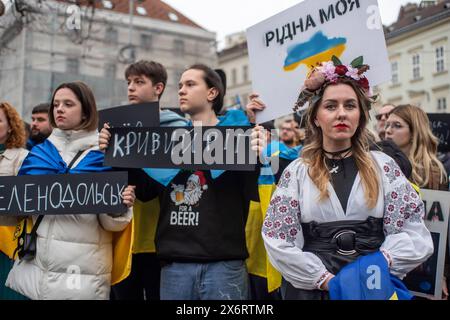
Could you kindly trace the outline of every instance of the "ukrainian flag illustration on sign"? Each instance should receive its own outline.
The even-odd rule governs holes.
[[[346,38],[329,38],[320,31],[313,35],[313,37],[307,41],[292,46],[288,48],[288,54],[284,64],[284,70],[288,72],[296,69],[301,64],[305,64],[310,69],[324,61],[330,61],[333,55],[339,58],[342,55],[346,48]]]

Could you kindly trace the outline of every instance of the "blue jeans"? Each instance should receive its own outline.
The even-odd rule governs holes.
[[[161,283],[160,292],[161,300],[248,300],[248,274],[246,268],[245,262],[241,260],[234,260],[232,261],[224,261],[209,263],[171,263],[163,267],[161,271]]]

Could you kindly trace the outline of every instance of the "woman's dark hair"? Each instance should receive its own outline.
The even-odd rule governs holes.
[[[49,119],[52,126],[56,128],[57,126],[55,121],[53,112],[54,110],[54,100],[56,92],[61,89],[66,88],[71,90],[75,95],[81,104],[82,110],[82,122],[79,129],[83,129],[89,131],[95,130],[98,126],[98,116],[96,104],[93,92],[86,84],[80,81],[75,81],[77,82],[65,83],[58,86],[55,90],[52,97],[51,102],[49,113]]]
[[[203,71],[204,75],[203,78],[209,88],[217,88],[218,94],[213,101],[213,110],[218,115],[223,107],[225,91],[225,85],[219,73],[207,66],[202,64],[196,64],[191,66],[186,70],[198,70]]]

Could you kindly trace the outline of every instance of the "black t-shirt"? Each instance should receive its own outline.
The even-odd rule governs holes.
[[[326,158],[326,162],[331,174],[331,183],[335,191],[345,213],[347,208],[348,199],[358,172],[358,169],[354,158],[355,157],[351,156],[341,160],[330,159]]]
[[[160,201],[160,214],[156,234],[156,252],[159,258],[164,261],[197,262],[203,262],[227,260],[242,260],[248,258],[245,236],[245,227],[249,208],[250,200],[257,201],[257,182],[259,167],[254,171],[248,172],[227,171],[213,180],[209,171],[180,171],[166,188],[147,176],[143,171],[131,177],[137,185],[136,192],[137,198],[142,201],[147,201],[158,196]]]

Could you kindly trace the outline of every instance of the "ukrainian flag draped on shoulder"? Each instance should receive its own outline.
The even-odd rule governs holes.
[[[266,160],[262,166],[260,175],[258,181],[259,202],[252,202],[250,206],[250,210],[246,228],[247,244],[249,252],[249,257],[247,260],[247,267],[250,274],[253,274],[267,279],[268,292],[272,292],[281,286],[281,275],[272,265],[269,260],[266,252],[261,234],[262,225],[273,193],[275,189],[275,178],[269,160],[277,157],[292,161],[297,159],[301,150],[301,146],[297,146],[293,148],[289,148],[285,144],[278,141],[272,141],[263,152]]]
[[[19,171],[18,175],[35,175],[58,174],[72,174],[95,173],[111,171],[112,168],[103,166],[104,155],[101,151],[95,150],[89,151],[74,168],[69,168],[62,158],[54,145],[48,139],[41,144],[35,146],[25,159]],[[133,220],[124,231],[113,233],[113,257],[112,284],[118,283],[127,277],[131,269],[131,241],[133,234]]]

